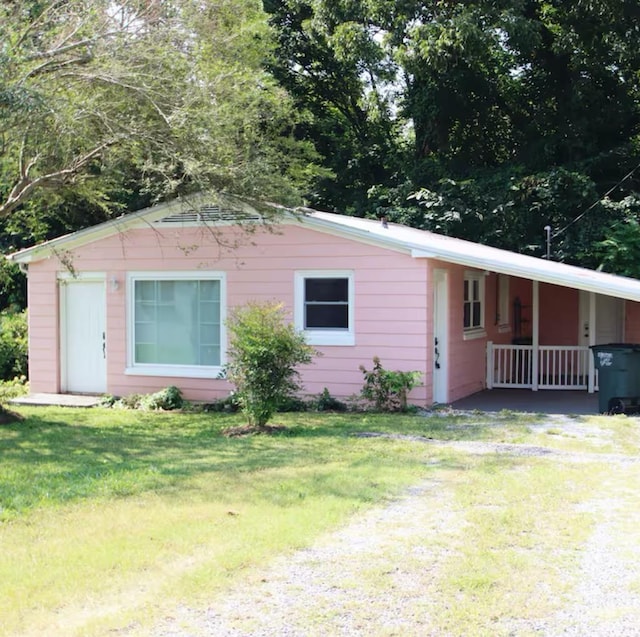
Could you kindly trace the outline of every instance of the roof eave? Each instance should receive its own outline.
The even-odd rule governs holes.
[[[593,271],[564,264],[555,264],[565,271],[561,274],[555,275],[536,267],[538,259],[534,257],[530,257],[529,267],[517,266],[496,261],[489,261],[484,258],[448,253],[442,251],[437,254],[422,250],[414,250],[411,255],[415,258],[434,258],[464,266],[504,274],[521,278],[599,294],[621,298],[632,301],[640,301],[640,290],[634,289],[638,287],[636,280],[621,276]],[[606,278],[606,283],[598,279]],[[591,272],[594,278],[588,278]]]
[[[305,225],[319,229],[330,234],[356,240],[407,254],[411,254],[415,250],[420,250],[419,246],[391,237],[385,237],[371,232],[365,229],[356,228],[313,216],[314,211],[304,211],[300,216],[298,208],[298,214],[292,216],[292,222],[298,221],[301,225]]]
[[[213,196],[205,193],[200,193],[158,204],[135,212],[125,214],[97,225],[62,236],[32,247],[27,248],[5,256],[9,260],[17,263],[26,264],[47,258],[61,251],[68,251],[91,242],[138,227],[144,227],[187,208],[196,209],[211,202]],[[226,195],[216,194],[215,198],[221,201],[225,199]],[[245,202],[241,202],[243,206],[249,206]],[[236,198],[231,199],[236,202]]]

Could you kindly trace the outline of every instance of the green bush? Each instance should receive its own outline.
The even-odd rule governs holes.
[[[29,386],[25,376],[17,376],[10,380],[0,380],[0,404],[16,397],[27,394],[29,390]]]
[[[26,310],[16,312],[10,309],[0,311],[0,380],[10,380],[16,377],[27,376],[28,372],[28,341],[27,318]]]
[[[227,413],[236,413],[240,408],[236,395],[233,393],[226,397],[209,402],[202,406],[202,410],[206,412]]]
[[[285,321],[282,305],[275,303],[251,303],[233,312],[228,322],[229,335],[228,362],[225,370],[227,377],[235,386],[235,394],[243,412],[253,427],[262,428],[282,405],[301,388],[296,365],[310,363],[315,353],[314,349],[306,343],[302,334],[296,331],[293,325]]]
[[[174,386],[170,386],[155,393],[143,395],[135,393],[119,398],[109,395],[103,396],[100,405],[108,408],[138,410],[137,409],[150,411],[155,410],[160,410],[167,411],[181,409],[185,404],[182,394],[180,389]]]
[[[161,410],[168,411],[182,408],[184,401],[182,395],[181,390],[175,386],[170,386],[155,393],[143,396],[140,401],[139,408],[145,410]]]
[[[313,406],[316,411],[328,411],[345,412],[348,408],[345,403],[332,396],[327,388],[325,387],[322,392],[314,402]]]
[[[380,360],[377,356],[373,358],[373,370],[369,371],[361,364],[360,369],[364,376],[365,382],[361,393],[364,398],[374,403],[375,407],[378,411],[407,411],[407,394],[421,382],[421,373],[417,371],[391,371],[383,368]]]

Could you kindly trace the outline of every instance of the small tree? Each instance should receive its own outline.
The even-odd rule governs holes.
[[[295,330],[294,326],[286,321],[282,305],[278,303],[250,303],[233,312],[227,324],[230,334],[228,354],[229,361],[226,367],[227,378],[235,385],[238,401],[251,426],[257,429],[262,429],[285,399],[301,387],[296,365],[310,363],[316,351],[305,342],[303,335]]]

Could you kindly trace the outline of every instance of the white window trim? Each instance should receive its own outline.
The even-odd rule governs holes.
[[[125,370],[125,375],[190,378],[219,378],[223,371],[226,360],[226,278],[225,272],[201,271],[143,271],[145,272],[127,272],[127,366]],[[220,282],[220,330],[221,356],[220,365],[210,366],[155,364],[134,363],[134,323],[135,313],[134,282],[140,280],[154,281],[171,280],[216,280]]]
[[[304,270],[294,272],[294,324],[297,330],[303,333],[308,344],[323,346],[351,346],[355,345],[354,311],[355,297],[354,272],[350,270]],[[304,324],[305,280],[309,278],[348,278],[348,322],[349,326],[347,330],[315,329],[305,329]]]
[[[471,327],[463,327],[463,340],[471,340],[486,337],[485,322],[486,305],[485,290],[485,276],[484,272],[478,271],[464,271],[464,281],[469,281],[470,285],[469,287],[472,288],[472,281],[478,281],[479,285],[480,307],[481,305],[480,320],[480,325]],[[464,305],[464,297],[463,299],[463,307]]]

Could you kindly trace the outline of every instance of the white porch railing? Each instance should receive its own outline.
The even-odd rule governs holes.
[[[563,389],[568,390],[589,390],[589,373],[594,373],[593,389],[597,391],[598,385],[597,372],[590,363],[592,354],[587,346],[538,346],[536,352],[533,345],[500,345],[489,342],[487,346],[487,388]]]

